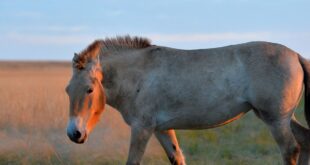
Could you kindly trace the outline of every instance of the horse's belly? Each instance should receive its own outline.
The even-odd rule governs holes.
[[[171,112],[165,112],[161,111],[157,117],[157,125],[156,130],[179,129],[204,129],[217,127],[231,122],[239,118],[251,109],[251,106],[247,103],[239,103],[241,104],[227,105],[220,105],[216,108],[199,110],[200,109],[182,109]]]

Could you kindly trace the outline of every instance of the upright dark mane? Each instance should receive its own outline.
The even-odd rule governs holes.
[[[73,59],[73,66],[78,69],[82,69],[85,68],[86,62],[87,64],[88,59],[91,59],[98,55],[103,49],[115,51],[123,49],[134,49],[145,48],[151,46],[151,43],[149,39],[141,37],[136,37],[138,36],[132,37],[128,35],[126,36],[118,36],[114,38],[107,38],[103,40],[96,40],[80,53],[75,55]]]
[[[105,40],[101,40],[102,48],[103,49],[116,49],[133,48],[145,48],[151,46],[151,44],[150,40],[146,38],[140,37],[134,36],[136,37],[131,37],[128,35],[126,36],[119,36],[115,38],[106,38]]]

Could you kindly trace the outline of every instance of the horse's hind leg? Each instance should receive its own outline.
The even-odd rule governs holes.
[[[172,165],[184,165],[186,164],[181,150],[178,144],[177,137],[176,139],[175,131],[171,129],[172,130],[162,131],[156,131],[155,134],[156,137],[163,147]]]
[[[298,157],[299,151],[299,146],[294,137],[294,136],[291,131],[289,121],[276,121],[269,125],[269,126],[274,137],[280,148],[282,155],[284,163],[284,164],[291,165],[295,165]]]
[[[295,139],[290,126],[290,120],[291,116],[289,115],[280,115],[280,113],[274,113],[274,111],[256,111],[257,116],[263,120],[268,126],[271,131],[271,132],[281,151],[283,162],[286,165],[295,165],[299,154],[299,146]]]
[[[310,135],[310,131],[306,128],[301,125],[295,118],[292,118],[291,123],[291,127],[295,137],[297,141],[300,145],[301,151],[298,160],[298,164],[301,165],[309,165],[310,163],[310,141],[309,143]]]

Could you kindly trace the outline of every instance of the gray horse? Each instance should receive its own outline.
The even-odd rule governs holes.
[[[131,141],[127,164],[140,164],[146,145],[153,133],[160,142],[172,164],[185,164],[185,160],[177,141],[174,129],[206,129],[220,126],[236,120],[252,109],[258,117],[266,123],[279,147],[283,158],[283,163],[287,165],[302,164],[309,164],[310,148],[309,142],[310,131],[299,124],[294,117],[294,111],[302,95],[303,85],[305,89],[305,115],[309,126],[310,123],[310,106],[309,87],[310,63],[295,52],[282,45],[265,42],[253,42],[212,49],[184,50],[152,45],[144,38],[127,36],[95,41],[79,54],[75,54],[73,61],[73,75],[66,89],[70,99],[70,119],[67,129],[67,133],[70,139],[77,143],[83,143],[99,119],[101,113],[104,109],[106,103],[117,109],[122,115],[126,123],[131,126]]]

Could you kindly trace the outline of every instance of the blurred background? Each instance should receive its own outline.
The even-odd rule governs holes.
[[[90,1],[70,0],[60,2],[56,0],[1,0],[0,5],[0,59],[17,60],[70,60],[74,51],[78,52],[95,39],[127,34],[149,37],[157,45],[162,45],[184,49],[207,48],[258,40],[276,42],[286,45],[306,57],[310,57],[310,2],[306,0],[210,0],[160,0],[156,1],[146,0],[127,1],[115,0],[94,0]]]
[[[71,76],[71,60],[74,52],[79,52],[94,40],[123,35],[134,35],[147,37],[152,40],[153,44],[185,49],[209,48],[260,40],[281,43],[298,52],[305,57],[310,58],[310,1],[304,0],[207,0],[159,0],[155,1],[143,0],[132,1],[108,0],[81,1],[77,0],[58,1],[54,0],[0,0],[0,164],[125,164],[130,139],[129,128],[123,121],[119,113],[110,107],[103,113],[101,120],[85,144],[79,145],[72,143],[66,136],[66,127],[69,111],[68,98],[64,91],[65,87]],[[220,128],[196,131],[177,131],[179,141],[185,155],[188,164],[209,164],[213,165],[232,164],[270,165],[281,164],[280,153],[266,126],[250,112],[241,119]],[[149,144],[142,164],[170,164],[164,152],[157,141],[153,138]],[[297,109],[297,116],[303,123],[303,101]]]

